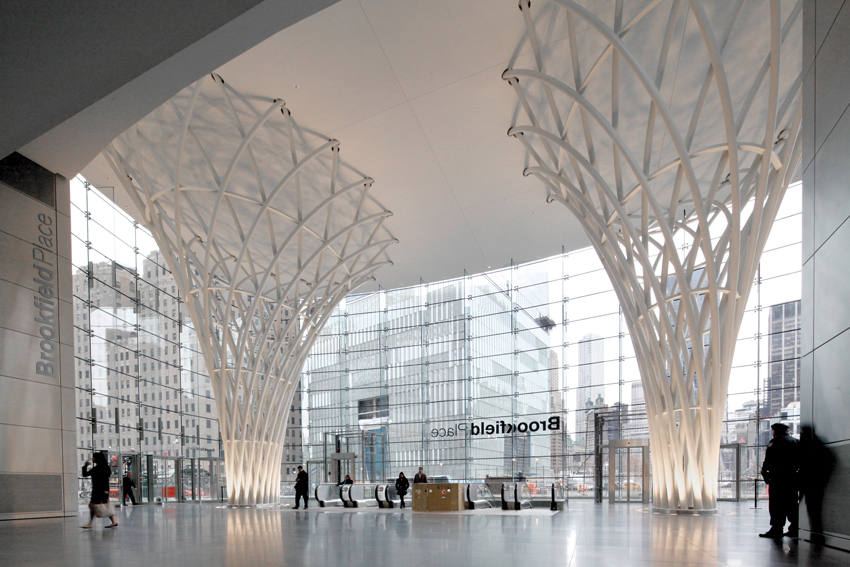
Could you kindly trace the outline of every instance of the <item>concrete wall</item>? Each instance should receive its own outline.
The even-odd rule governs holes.
[[[802,373],[801,383],[802,423],[812,423],[816,433],[827,445],[835,460],[835,466],[823,500],[823,532],[829,544],[850,549],[850,434],[850,280],[850,130],[850,3],[833,0],[804,0],[804,39],[803,58],[804,80],[803,220]],[[804,506],[800,517],[805,536],[810,526]]]
[[[16,150],[51,171],[71,177],[80,172],[114,138],[190,84],[279,31],[331,5],[339,0],[204,0],[109,2],[90,0],[4,0],[0,38],[0,66],[4,79],[0,84],[0,158]]]
[[[18,161],[0,161],[0,519],[59,516],[78,512],[77,479],[71,265],[70,199],[68,179],[53,174],[18,155]]]

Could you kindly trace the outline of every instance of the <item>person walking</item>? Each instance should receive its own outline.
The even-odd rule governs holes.
[[[409,482],[402,471],[401,473],[400,471],[399,476],[396,480],[395,485],[396,493],[400,499],[400,508],[405,508],[404,496],[405,496],[409,488]]]
[[[309,487],[308,480],[308,475],[301,465],[297,467],[298,472],[296,477],[295,490],[295,504],[294,509],[299,509],[299,500],[303,498],[305,511],[308,507],[308,491]]]
[[[93,521],[96,516],[96,507],[100,505],[109,506],[109,479],[111,476],[111,469],[104,454],[98,452],[93,454],[94,467],[90,468],[91,461],[86,461],[82,469],[82,477],[92,477],[92,486],[91,497],[89,505],[90,515],[90,520],[88,524],[81,527],[88,529],[92,527]],[[119,526],[114,511],[108,516],[112,523],[105,528],[113,528]]]
[[[339,486],[346,485],[350,485],[354,483],[350,477],[350,475],[346,474],[344,480],[339,483]]]
[[[128,495],[130,500],[135,507],[136,502],[133,490],[136,486],[133,480],[129,471],[125,475],[123,479],[122,485],[123,497],[123,505],[125,505],[126,507]]]
[[[798,538],[798,502],[800,457],[799,442],[788,434],[788,426],[782,423],[776,423],[771,426],[773,438],[767,445],[761,473],[769,488],[769,509],[771,529],[759,535],[766,538],[781,539],[783,535],[793,538]],[[787,519],[790,523],[787,533],[782,533]]]
[[[418,472],[414,477],[413,484],[428,483],[427,475],[423,471],[423,467],[419,467]]]

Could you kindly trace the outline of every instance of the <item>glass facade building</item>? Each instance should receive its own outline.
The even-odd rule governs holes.
[[[593,480],[593,416],[606,415],[604,439],[647,437],[643,392],[631,344],[615,295],[593,249],[583,249],[538,261],[456,279],[347,297],[331,317],[304,368],[301,396],[296,396],[286,437],[282,479],[292,480],[298,463],[325,463],[337,436],[355,440],[363,431],[374,433],[372,446],[351,449],[360,454],[360,470],[354,471],[356,480],[377,480],[424,467],[430,476],[458,480],[524,476],[532,482],[555,479],[569,482],[575,497]],[[116,455],[152,455],[159,458],[216,459],[221,457],[216,406],[192,324],[152,237],[109,199],[79,180],[72,182],[72,214],[78,441],[80,465],[97,449]],[[789,191],[762,259],[761,269],[738,340],[727,402],[723,444],[741,449],[723,452],[720,492],[739,466],[744,496],[751,495],[768,436],[771,422],[799,420],[799,379],[800,191],[797,185]],[[320,465],[313,474],[328,474]]]
[[[381,476],[396,477],[401,470],[409,476],[421,465],[431,477],[474,480],[504,477],[569,481],[574,497],[592,482],[594,470],[594,420],[597,413],[606,416],[602,440],[648,437],[644,395],[632,346],[615,294],[594,250],[587,248],[523,265],[407,288],[350,296],[333,315],[313,349],[302,377],[305,459],[324,464],[331,452],[343,450],[332,440],[362,431],[376,431],[386,440],[385,469],[374,469],[364,460],[356,480],[379,480]],[[773,408],[798,399],[799,382],[772,379],[778,368],[799,368],[799,318],[796,311],[801,291],[801,193],[799,184],[789,189],[762,258],[761,267],[739,335],[727,400],[721,468],[721,498],[734,497],[729,475],[738,477],[741,497],[752,496],[771,423],[781,418],[794,423],[794,406]],[[519,423],[538,423],[557,416],[560,429],[517,430]],[[776,322],[778,310],[795,315]],[[777,349],[776,344],[797,344],[796,349]],[[362,408],[380,407],[380,417]],[[313,472],[328,474],[320,465]]]

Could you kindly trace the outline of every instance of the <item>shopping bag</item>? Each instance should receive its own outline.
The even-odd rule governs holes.
[[[99,518],[105,518],[110,517],[115,515],[114,507],[112,503],[107,503],[103,504],[98,504],[94,506],[95,516]]]

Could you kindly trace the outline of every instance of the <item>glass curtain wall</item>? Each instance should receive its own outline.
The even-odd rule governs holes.
[[[364,439],[362,431],[376,432],[370,466],[356,472],[360,481],[413,473],[422,465],[430,477],[475,480],[524,477],[534,484],[558,480],[569,485],[571,496],[591,495],[594,475],[594,419],[599,413],[606,417],[602,440],[648,436],[638,369],[616,296],[593,250],[583,249],[535,262],[434,283],[349,297],[331,317],[304,367],[302,398],[294,406],[283,466],[288,474],[301,459],[320,463],[333,448],[325,443],[335,435]],[[99,191],[76,178],[72,184],[73,278],[79,465],[91,458],[91,451],[108,451],[115,462],[129,454],[161,459],[166,472],[172,457],[221,458],[216,405],[195,334],[171,276],[150,234]],[[772,422],[783,420],[799,430],[801,193],[797,186],[790,188],[767,245],[740,332],[729,389],[723,445],[721,468],[721,497],[733,497],[740,479],[742,496],[751,498]]]
[[[479,480],[522,477],[539,485],[557,480],[568,484],[572,496],[591,496],[594,473],[594,421],[597,414],[606,416],[602,440],[648,437],[644,396],[633,348],[612,286],[594,251],[588,248],[526,264],[461,278],[350,297],[336,310],[314,347],[303,374],[304,450],[310,461],[322,461],[335,448],[326,446],[334,436],[374,430],[387,437],[387,476],[412,475],[421,465],[431,479]],[[790,187],[766,247],[738,339],[727,401],[723,444],[735,449],[722,451],[720,497],[751,497],[772,422],[782,420],[799,429],[799,386],[801,267],[801,193],[799,185]],[[357,480],[374,481],[383,471],[367,472]],[[378,406],[384,412],[363,411]]]
[[[160,457],[221,457],[219,426],[211,385],[192,324],[185,311],[174,282],[151,235],[98,190],[78,178],[71,182],[72,240],[78,457],[80,467],[96,451],[106,451],[117,474],[127,467],[127,457],[135,455],[158,457],[150,474],[161,476],[165,497],[176,497],[166,489],[174,484],[175,462]],[[86,500],[87,483],[81,480],[80,500]],[[135,479],[140,491],[145,479]]]

